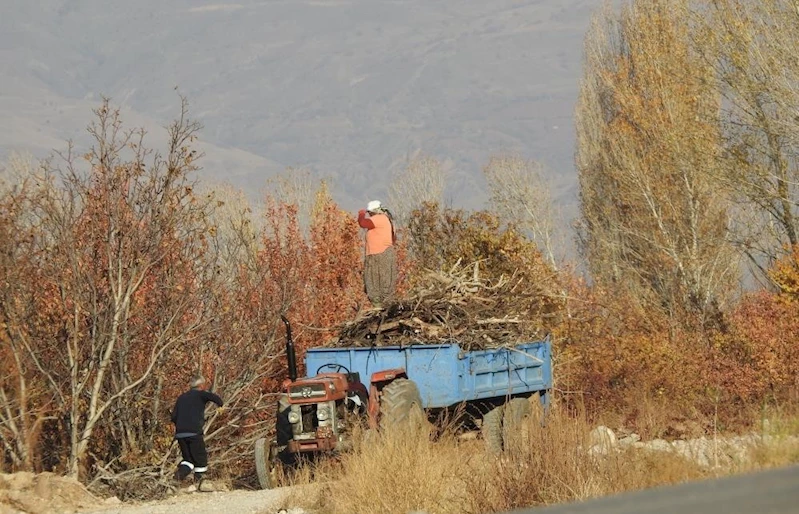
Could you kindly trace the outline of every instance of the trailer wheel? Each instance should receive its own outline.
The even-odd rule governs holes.
[[[504,404],[494,408],[485,414],[482,419],[481,433],[486,445],[488,452],[496,455],[500,454],[503,448],[503,434],[502,425],[504,410]]]
[[[541,400],[541,392],[535,392],[527,399],[530,403],[531,407],[531,415],[532,419],[543,426],[546,414],[546,410]]]
[[[272,489],[278,486],[278,478],[282,469],[282,461],[276,453],[275,448],[272,443],[264,438],[259,438],[255,443],[255,452],[254,450],[256,472],[259,484],[262,489]]]
[[[421,428],[426,423],[426,416],[422,406],[421,396],[415,382],[404,378],[399,378],[383,387],[380,401],[381,427],[383,428],[408,424],[415,428]]]
[[[530,419],[533,413],[531,402],[525,398],[514,398],[505,404],[502,427],[502,436],[505,450],[509,450],[520,447],[528,438]]]

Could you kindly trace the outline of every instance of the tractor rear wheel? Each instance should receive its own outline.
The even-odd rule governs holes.
[[[503,448],[503,436],[502,425],[504,410],[504,404],[494,408],[485,414],[482,419],[481,433],[486,445],[488,452],[492,454],[497,455],[501,453]]]
[[[413,381],[403,378],[398,378],[383,388],[380,401],[381,427],[385,428],[405,425],[414,428],[421,428],[426,422],[426,415],[422,405],[422,400],[417,385]]]
[[[257,476],[259,484],[262,489],[272,489],[278,486],[278,479],[282,470],[282,461],[276,453],[275,447],[271,442],[264,438],[259,438],[255,443],[255,464]]]
[[[505,451],[516,448],[520,450],[520,445],[529,439],[530,419],[533,413],[531,402],[525,398],[514,398],[505,404],[502,426],[502,437]]]

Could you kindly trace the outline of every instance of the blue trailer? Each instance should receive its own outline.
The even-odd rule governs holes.
[[[552,386],[551,341],[548,335],[544,340],[481,350],[464,350],[458,343],[371,347],[311,348],[305,354],[306,377],[298,377],[295,353],[288,321],[284,317],[289,377],[283,384],[277,410],[276,434],[274,440],[260,439],[256,442],[255,459],[259,482],[263,488],[273,488],[275,468],[292,461],[300,454],[347,450],[352,426],[365,418],[373,429],[391,426],[424,425],[430,412],[461,406],[481,432],[489,452],[498,453],[507,450],[517,428],[537,410],[546,410]]]
[[[543,405],[547,405],[552,382],[551,353],[551,342],[548,337],[542,341],[526,343],[495,349],[463,351],[457,343],[428,345],[394,346],[362,348],[314,348],[308,350],[305,357],[306,369],[309,375],[327,369],[345,369],[352,373],[358,373],[361,380],[368,379],[370,383],[381,381],[380,372],[387,370],[402,370],[404,376],[416,384],[424,409],[432,409],[450,407],[466,402],[484,401],[488,400],[499,401],[508,397],[529,396],[538,392]]]

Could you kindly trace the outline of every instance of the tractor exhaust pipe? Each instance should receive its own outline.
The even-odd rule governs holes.
[[[280,316],[286,328],[286,353],[287,357],[289,378],[292,382],[296,381],[298,376],[296,360],[296,353],[292,337],[291,327],[288,319],[283,315]]]

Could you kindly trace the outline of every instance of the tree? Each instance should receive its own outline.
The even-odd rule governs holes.
[[[650,304],[663,309],[677,319],[684,310],[715,319],[736,274],[735,258],[727,239],[728,209],[715,181],[721,148],[718,126],[719,99],[713,87],[712,71],[691,47],[692,30],[687,17],[688,0],[631,1],[617,17],[607,10],[594,19],[586,38],[584,69],[576,115],[578,147],[576,160],[581,194],[581,247],[594,278],[601,283],[627,289]]]
[[[169,126],[167,153],[163,156],[144,147],[144,130],[124,130],[119,112],[106,101],[95,111],[96,121],[88,128],[96,144],[85,157],[90,169],[83,172],[71,151],[63,156],[65,167],[53,169],[62,186],[36,208],[44,235],[40,250],[43,281],[38,284],[42,301],[49,302],[52,319],[48,353],[36,356],[49,362],[43,376],[65,410],[69,447],[67,472],[81,476],[87,471],[89,451],[98,427],[109,412],[118,415],[121,442],[137,446],[147,439],[133,433],[143,426],[149,436],[158,419],[164,417],[159,394],[146,388],[154,371],[165,364],[174,349],[188,359],[206,327],[203,304],[197,298],[204,286],[194,265],[201,261],[205,246],[204,222],[206,205],[194,195],[189,173],[197,169],[195,161],[199,156],[190,148],[200,126],[188,118],[187,105],[184,99],[180,116]],[[129,402],[126,409],[114,410],[123,401]]]
[[[410,221],[411,213],[426,203],[442,203],[445,181],[445,174],[441,164],[437,159],[429,156],[418,156],[410,160],[406,168],[396,176],[391,184],[389,194],[389,207],[396,220],[397,224],[401,226],[407,225]]]
[[[213,209],[208,215],[209,233],[209,257],[216,267],[216,272],[228,281],[233,281],[242,266],[253,270],[255,257],[259,248],[259,241],[258,236],[262,220],[259,220],[255,210],[242,191],[236,190],[229,186],[216,186],[206,194],[214,196]]]
[[[542,164],[515,156],[498,157],[494,155],[483,170],[491,192],[491,201],[496,211],[510,220],[532,240],[537,244],[553,268],[557,269],[556,249],[553,240],[553,206],[549,187],[545,180]]]
[[[39,380],[46,363],[39,359],[45,333],[38,301],[41,284],[44,278],[37,264],[41,235],[36,229],[36,220],[30,217],[38,200],[53,183],[41,175],[30,160],[11,157],[7,177],[0,190],[0,442],[3,456],[0,466],[8,459],[13,470],[36,471],[35,455],[39,446],[40,435],[45,423],[54,419],[53,393]]]
[[[726,152],[721,176],[728,192],[738,206],[733,232],[737,243],[761,277],[766,275],[767,270],[784,252],[784,248],[794,248],[799,242],[799,220],[796,215],[799,198],[799,121],[795,114],[799,108],[799,60],[795,48],[799,41],[799,12],[793,0],[766,0],[754,2],[743,0],[710,0],[710,10],[699,12],[697,18],[702,21],[704,43],[701,48],[709,62],[715,67],[720,90],[724,97],[722,126]]]
[[[288,167],[281,173],[271,178],[267,184],[269,196],[287,205],[294,205],[297,209],[297,218],[304,237],[308,237],[311,227],[313,213],[319,181],[314,179],[308,169]]]

